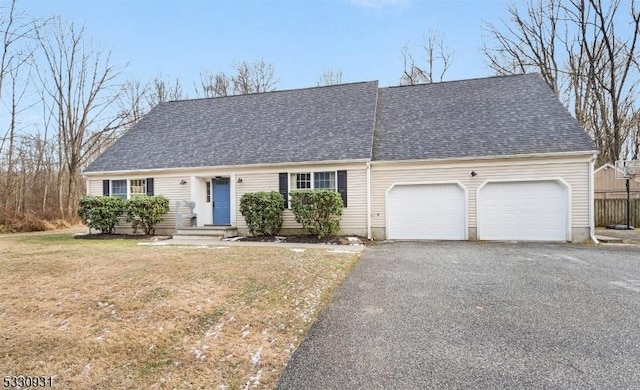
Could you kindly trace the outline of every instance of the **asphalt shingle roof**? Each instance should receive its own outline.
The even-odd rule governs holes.
[[[548,153],[595,151],[594,144],[537,73],[378,89],[377,81],[218,98],[187,100],[163,103],[156,107],[92,163],[84,172],[136,170],[189,167],[223,166],[365,159],[384,161],[422,159],[442,159]]]
[[[552,92],[539,74],[514,75],[401,87],[379,89],[376,126],[374,138],[373,160],[445,159],[450,158],[586,151],[595,151],[594,144]]]
[[[217,166],[315,161],[370,159],[371,153],[377,88],[377,81],[218,98],[187,100],[163,103],[157,106],[132,129],[127,132],[88,167],[84,172],[154,169],[163,168]]]

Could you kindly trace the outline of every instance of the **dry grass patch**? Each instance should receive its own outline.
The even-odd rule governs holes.
[[[223,249],[203,248],[141,247],[130,241],[97,241],[75,240],[68,235],[48,235],[0,237],[0,328],[3,348],[0,352],[0,375],[54,376],[57,388],[272,388],[285,364],[334,290],[358,259],[358,254],[332,253],[325,250],[308,250],[297,252],[281,248],[232,247]]]

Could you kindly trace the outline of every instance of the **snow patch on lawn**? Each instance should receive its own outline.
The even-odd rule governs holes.
[[[262,351],[264,349],[261,347],[259,348],[258,348],[254,354],[251,354],[251,363],[255,366],[256,366],[260,363]]]

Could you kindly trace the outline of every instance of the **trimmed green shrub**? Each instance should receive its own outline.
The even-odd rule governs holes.
[[[124,211],[126,207],[126,201],[118,197],[96,196],[83,196],[79,202],[78,216],[86,226],[93,229],[97,229],[104,233],[114,233],[116,224],[118,223],[118,218]]]
[[[155,235],[155,225],[163,220],[169,209],[169,199],[162,195],[156,196],[141,195],[134,197],[127,202],[127,210],[126,221],[131,223],[134,233],[141,228],[146,235]]]
[[[240,200],[240,211],[244,218],[249,230],[249,232],[252,236],[259,235],[274,235],[278,233],[282,226],[282,214],[284,210],[284,201],[282,195],[276,191],[264,192],[247,193],[243,194]]]
[[[337,191],[323,190],[297,190],[291,192],[291,206],[296,222],[300,223],[306,230],[315,235],[320,239],[324,237],[336,234],[339,230],[343,207],[341,195]]]

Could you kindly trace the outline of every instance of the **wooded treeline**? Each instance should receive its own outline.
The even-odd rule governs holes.
[[[18,1],[14,0],[0,7],[0,155],[0,225],[17,225],[32,218],[74,220],[78,199],[85,190],[80,174],[83,168],[156,105],[165,101],[196,97],[212,97],[270,91],[276,89],[279,80],[272,64],[262,60],[233,63],[229,72],[203,70],[189,97],[180,79],[158,74],[149,80],[123,80],[123,68],[113,63],[109,53],[93,43],[83,28],[58,18],[38,19],[20,12]],[[635,1],[567,0],[529,0],[508,6],[507,17],[500,25],[486,25],[483,51],[489,67],[495,74],[541,73],[549,85],[591,136],[600,151],[599,164],[623,158],[638,158],[640,153],[640,110],[638,106],[640,16]],[[403,48],[400,52],[404,67],[398,82],[403,85],[442,81],[454,60],[454,52],[446,46],[444,35],[431,30],[420,45]],[[317,86],[342,83],[342,71],[326,68],[317,80]]]
[[[123,81],[123,68],[113,64],[109,52],[97,47],[87,36],[84,28],[58,18],[36,19],[20,11],[17,0],[0,7],[0,41],[3,49],[0,58],[0,181],[0,230],[23,229],[27,230],[41,227],[39,220],[75,220],[78,200],[85,190],[80,172],[123,133],[137,123],[151,108],[162,102],[188,98],[179,79],[159,75],[148,81],[133,80]],[[274,90],[278,81],[272,64],[260,61],[235,63],[232,74],[203,72],[194,97],[208,97],[263,92]]]
[[[540,72],[549,85],[592,138],[600,152],[597,164],[612,163],[619,159],[638,159],[640,152],[640,108],[638,102],[640,62],[640,12],[635,1],[607,0],[528,0],[524,3],[516,3],[508,8],[508,18],[499,26],[488,25],[486,29],[487,37],[484,50],[489,65],[497,74],[515,74],[529,72]]]

